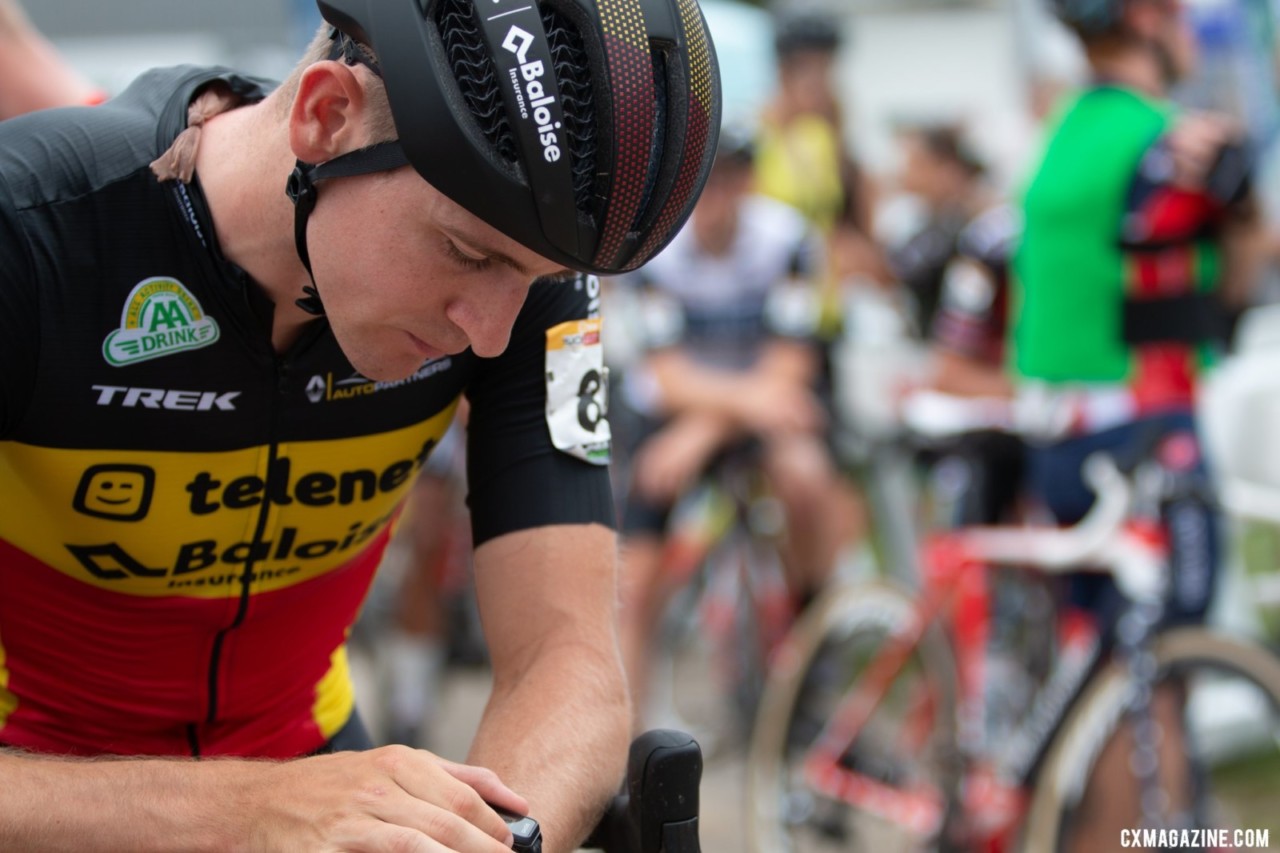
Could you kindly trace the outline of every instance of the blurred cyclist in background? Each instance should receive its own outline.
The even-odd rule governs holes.
[[[103,94],[71,67],[33,26],[16,0],[0,0],[0,120],[31,111],[53,107],[97,103],[103,99]]]
[[[925,385],[932,391],[960,400],[956,409],[967,424],[949,443],[945,454],[948,471],[935,466],[935,495],[949,499],[950,517],[939,520],[946,524],[996,524],[1008,521],[1022,491],[1024,445],[1012,431],[1013,386],[1005,366],[1010,296],[1009,266],[1020,232],[1020,214],[1012,205],[1000,204],[980,214],[959,232],[953,256],[942,273],[940,296],[928,336],[931,359]]]
[[[1178,436],[1182,466],[1191,472],[1200,467],[1193,413],[1198,377],[1224,335],[1224,299],[1237,298],[1248,289],[1249,245],[1257,225],[1239,127],[1216,115],[1179,112],[1169,100],[1169,88],[1195,68],[1196,45],[1179,0],[1055,0],[1054,11],[1082,40],[1094,81],[1060,108],[1022,201],[1026,229],[1013,267],[1020,290],[1013,326],[1018,394],[1035,445],[1029,459],[1031,486],[1062,524],[1080,520],[1095,499],[1081,477],[1084,460],[1094,451],[1142,448],[1158,437]],[[1164,514],[1173,552],[1168,618],[1202,620],[1209,605],[1218,565],[1216,519],[1204,501],[1186,500],[1168,506]],[[1112,845],[1120,827],[1133,825],[1136,797],[1124,753],[1104,757],[1099,778],[1081,813],[1081,849]],[[1121,599],[1109,579],[1073,580],[1072,600],[1098,615],[1114,613]],[[1176,698],[1158,697],[1158,715],[1166,727],[1166,746],[1177,747]]]
[[[865,177],[850,155],[843,124],[843,107],[833,81],[836,58],[842,42],[838,21],[823,14],[808,11],[783,13],[775,21],[775,46],[778,80],[777,91],[762,112],[756,169],[758,191],[794,206],[825,234],[842,215],[850,217],[866,234],[870,225],[871,198]]]
[[[1014,272],[1021,289],[1013,329],[1017,381],[1028,412],[1040,413],[1030,428],[1042,439],[1032,459],[1032,474],[1042,496],[1060,519],[1068,523],[1081,517],[1093,500],[1080,478],[1080,464],[1092,450],[1130,445],[1147,429],[1194,434],[1192,415],[1198,374],[1223,339],[1224,302],[1247,291],[1254,262],[1243,250],[1259,224],[1249,190],[1248,167],[1239,128],[1218,115],[1178,112],[1168,98],[1168,88],[1194,68],[1195,43],[1176,0],[1057,0],[1056,12],[1083,40],[1095,81],[1061,109],[1023,197],[1025,229]],[[1199,618],[1208,606],[1214,565],[1212,525],[1206,516],[1198,550],[1176,602],[1182,616]]]
[[[922,124],[904,129],[900,136],[902,161],[898,184],[901,191],[918,200],[923,207],[923,219],[907,238],[888,248],[887,255],[894,279],[901,283],[914,306],[917,326],[923,336],[930,333],[943,287],[944,272],[956,254],[960,232],[980,213],[993,205],[993,198],[984,180],[985,166],[967,142],[960,128],[944,124]]]
[[[633,283],[646,291],[649,350],[642,364],[629,370],[621,396],[623,404],[638,410],[646,421],[632,459],[630,491],[624,514],[624,646],[637,706],[643,709],[651,645],[659,618],[673,590],[662,574],[663,535],[669,508],[720,452],[748,438],[761,441],[764,470],[785,510],[787,530],[784,558],[793,597],[799,604],[813,595],[830,570],[842,538],[835,466],[825,443],[826,412],[814,390],[819,364],[811,339],[813,313],[796,321],[775,308],[791,288],[811,288],[822,261],[821,239],[795,209],[753,192],[753,142],[746,134],[725,131],[712,174],[691,219],[668,249],[635,275]]]
[[[446,667],[453,652],[463,651],[452,644],[463,597],[475,594],[470,579],[471,541],[466,506],[465,437],[466,403],[462,402],[454,422],[416,478],[362,611],[353,635],[365,656],[360,662],[372,676],[370,703],[381,712],[371,725],[371,735],[380,742],[432,748],[439,745],[434,739]]]

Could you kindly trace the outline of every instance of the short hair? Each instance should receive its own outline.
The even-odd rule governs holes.
[[[812,11],[782,13],[774,22],[774,46],[776,57],[784,60],[799,53],[814,52],[828,54],[836,54],[843,42],[838,21],[829,15]]]
[[[375,73],[363,75],[365,95],[365,125],[369,135],[368,144],[392,140],[398,137],[384,83]],[[302,77],[306,69],[318,62],[334,58],[334,30],[329,24],[321,26],[290,74],[282,83],[277,91],[281,108],[286,114],[297,95]],[[357,43],[357,48],[376,63],[373,52],[365,45]]]
[[[931,155],[959,167],[972,177],[978,177],[986,172],[986,166],[982,159],[973,149],[966,139],[961,127],[950,124],[926,124],[907,130],[909,134],[917,139]]]
[[[1052,11],[1057,18],[1085,44],[1114,40],[1125,36],[1123,13],[1127,0],[1052,0]]]

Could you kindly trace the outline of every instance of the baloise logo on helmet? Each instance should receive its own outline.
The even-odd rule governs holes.
[[[531,113],[546,162],[557,162],[562,157],[558,132],[562,127],[562,122],[557,120],[551,109],[557,106],[555,95],[547,92],[544,78],[548,72],[542,59],[529,59],[529,51],[535,40],[534,35],[513,23],[502,43],[503,48],[515,55],[519,66],[508,71],[522,121],[529,121]]]

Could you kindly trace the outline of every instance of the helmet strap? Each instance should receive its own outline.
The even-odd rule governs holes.
[[[397,140],[390,140],[353,151],[318,165],[298,161],[287,182],[286,194],[294,206],[294,226],[295,246],[298,256],[311,278],[312,286],[302,288],[307,295],[295,303],[306,312],[318,316],[324,315],[324,308],[319,295],[311,265],[306,238],[307,223],[318,199],[318,182],[326,179],[348,177],[395,169],[410,164]]]

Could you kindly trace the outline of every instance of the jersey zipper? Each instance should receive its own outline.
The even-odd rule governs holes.
[[[208,675],[208,698],[205,725],[217,722],[219,709],[219,679],[223,646],[229,634],[243,624],[250,604],[252,584],[258,560],[250,556],[246,561],[240,580],[240,598],[235,616],[230,624],[218,631],[211,651]],[[270,389],[267,476],[275,470],[279,454],[278,434],[280,410],[289,371],[288,362],[273,353],[274,381]],[[258,546],[265,541],[272,503],[264,492],[249,554],[258,553]],[[198,737],[193,727],[190,737],[194,756],[199,754]]]

